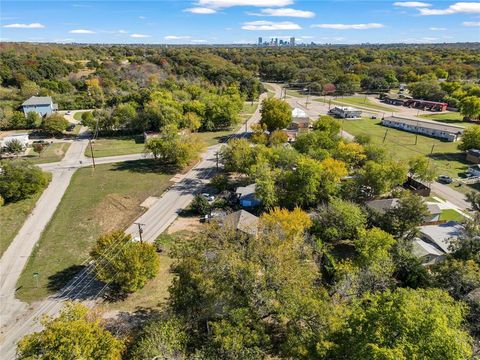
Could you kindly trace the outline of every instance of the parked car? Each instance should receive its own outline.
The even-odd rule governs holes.
[[[450,177],[446,175],[440,175],[437,179],[438,182],[445,184],[451,184],[453,181],[454,180]]]

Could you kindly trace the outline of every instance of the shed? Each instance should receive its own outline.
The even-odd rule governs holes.
[[[250,185],[243,187],[238,187],[236,191],[236,194],[238,199],[241,206],[247,208],[259,206],[262,202],[255,196],[256,188],[256,184],[250,184]]]

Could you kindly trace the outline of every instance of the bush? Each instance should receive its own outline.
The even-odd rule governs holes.
[[[190,206],[190,209],[195,213],[201,215],[206,215],[210,213],[211,209],[211,207],[207,199],[201,195],[196,195],[193,200]]]
[[[53,135],[60,134],[68,128],[69,122],[60,114],[56,113],[51,115],[44,119],[42,126],[43,130],[48,133]]]
[[[7,203],[22,200],[36,193],[45,187],[48,182],[48,177],[41,169],[23,160],[19,160],[15,161],[4,161],[0,162],[0,194]]]

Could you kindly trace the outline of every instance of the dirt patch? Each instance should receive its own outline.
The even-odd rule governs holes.
[[[65,144],[62,144],[62,146],[54,150],[54,154],[58,156],[60,156],[64,155],[65,151],[64,150]]]
[[[138,204],[138,200],[132,197],[117,194],[113,193],[106,196],[96,208],[94,212],[93,217],[101,227],[103,232],[107,232],[122,228],[130,224],[129,220],[139,215],[142,211]]]
[[[172,234],[181,231],[195,232],[199,232],[202,228],[204,226],[200,222],[198,217],[177,217],[177,219],[171,224],[167,230],[166,229],[167,234]]]

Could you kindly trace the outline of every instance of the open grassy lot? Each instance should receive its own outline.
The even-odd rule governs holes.
[[[32,254],[18,283],[17,297],[29,302],[42,298],[59,289],[78,272],[82,263],[88,256],[89,251],[100,234],[117,229],[127,228],[144,210],[139,205],[149,196],[160,196],[170,184],[172,174],[168,174],[152,160],[141,160],[123,163],[99,165],[93,172],[90,167],[77,170],[60,204],[41,237],[37,246]],[[35,287],[33,272],[39,272],[39,288]]]
[[[43,151],[40,156],[31,149],[29,150],[29,154],[26,156],[24,158],[36,164],[44,163],[57,162],[62,160],[64,156],[71,144],[68,142],[63,142],[61,143],[57,143],[49,144]]]
[[[445,113],[440,113],[424,115],[419,116],[427,119],[432,120],[433,120],[444,123],[454,125],[464,126],[468,126],[472,125],[472,123],[463,121],[463,115],[457,112],[447,112]]]
[[[372,110],[383,111],[386,113],[398,112],[398,110],[392,107],[388,106],[381,105],[373,102],[369,99],[364,97],[337,97],[331,100],[332,105],[333,104],[344,106],[353,106],[359,108],[369,109]],[[314,99],[316,101],[328,103],[330,102],[328,99],[325,100],[322,96]]]
[[[74,112],[73,118],[78,121],[81,121],[82,120],[82,116],[83,112],[76,112],[75,114]]]
[[[440,220],[450,221],[454,221],[461,222],[465,220],[465,218],[463,215],[456,211],[452,209],[446,209],[442,211],[440,215]]]
[[[134,137],[117,137],[113,138],[104,138],[96,139],[93,143],[94,157],[104,157],[120,155],[125,155],[138,153],[142,153],[144,149],[144,144],[140,138]],[[87,147],[85,151],[85,156],[91,157],[90,147]]]
[[[29,198],[13,203],[8,204],[0,207],[0,256],[4,253],[18,232],[28,216],[34,208],[37,201],[41,194],[41,192]]]
[[[383,144],[395,159],[404,160],[421,155],[428,156],[434,164],[439,174],[445,174],[456,178],[462,175],[468,167],[464,154],[457,149],[457,143],[451,142],[446,142],[432,138],[419,135],[415,146],[416,135],[414,134],[382,126],[378,120],[362,119],[361,120],[342,121],[344,131],[356,136],[361,134],[370,136],[373,143],[379,144]],[[387,131],[387,135],[384,143],[383,139]],[[431,155],[432,147],[433,145],[433,152]]]

